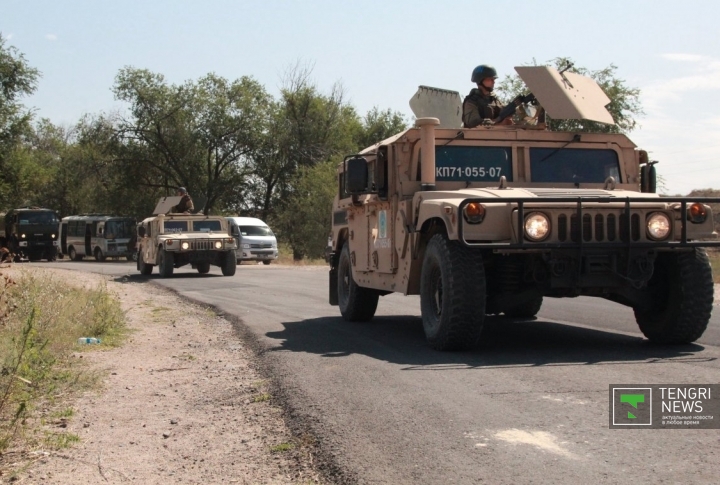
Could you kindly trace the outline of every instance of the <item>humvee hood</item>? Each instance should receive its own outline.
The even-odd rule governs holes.
[[[433,194],[433,199],[439,198],[448,199],[485,198],[495,198],[499,199],[510,198],[549,198],[560,197],[575,198],[579,197],[596,198],[609,198],[646,197],[650,199],[655,199],[659,198],[659,194],[647,193],[640,193],[631,191],[619,190],[587,189],[535,188],[507,188],[503,189],[495,188],[469,188],[460,190],[427,192],[422,194]]]

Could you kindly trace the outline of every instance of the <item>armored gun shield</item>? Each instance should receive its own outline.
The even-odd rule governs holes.
[[[561,73],[552,67],[544,66],[526,66],[524,67],[514,67],[518,74],[546,111],[553,119],[582,119],[610,124],[615,124],[612,116],[605,107],[611,101],[594,80],[576,73],[567,72]]]
[[[439,128],[459,129],[462,125],[462,101],[458,92],[425,86],[420,85],[416,93],[411,99],[409,104],[413,112],[417,118],[430,117],[434,117],[440,120]]]

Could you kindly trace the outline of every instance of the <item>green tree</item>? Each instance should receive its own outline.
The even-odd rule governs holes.
[[[595,80],[611,101],[606,107],[615,121],[615,125],[611,125],[587,120],[557,120],[547,117],[549,129],[556,131],[615,133],[630,133],[637,125],[637,118],[644,114],[639,98],[640,90],[627,85],[625,81],[616,76],[617,67],[613,64],[603,69],[593,71],[583,67],[577,67],[569,57],[559,57],[545,63],[553,66],[560,71],[570,64],[572,65],[568,72],[572,72],[587,76]],[[497,85],[496,90],[500,98],[507,103],[519,94],[528,92],[527,88],[518,75],[508,75]],[[537,65],[534,59],[531,65]]]
[[[117,76],[114,88],[115,98],[130,103],[130,118],[119,118],[116,124],[118,141],[117,160],[129,174],[145,169],[149,171],[148,177],[137,181],[138,185],[172,192],[173,187],[185,186],[195,198],[206,198],[205,213],[229,195],[250,171],[245,167],[249,157],[257,148],[264,133],[270,99],[262,86],[251,78],[245,77],[231,82],[212,73],[195,82],[189,81],[181,85],[169,85],[161,74],[139,69],[125,68]]]
[[[313,166],[300,168],[300,172],[294,185],[294,189],[288,200],[287,209],[279,213],[277,219],[278,226],[282,229],[281,235],[282,239],[288,242],[293,250],[295,260],[299,256],[313,258],[322,258],[331,224],[331,217],[332,203],[336,190],[336,163],[332,161],[324,161]]]
[[[14,47],[6,45],[6,41],[0,34],[0,207],[6,208],[23,202],[29,196],[24,192],[29,181],[24,177],[32,177],[35,169],[32,165],[32,156],[27,150],[25,143],[32,134],[32,112],[19,103],[19,97],[30,95],[35,91],[40,74],[37,69],[30,67],[23,54]]]
[[[382,111],[377,107],[373,107],[364,117],[362,127],[357,138],[357,144],[358,150],[364,149],[389,137],[407,129],[407,123],[403,115],[398,112],[393,112],[389,109]]]

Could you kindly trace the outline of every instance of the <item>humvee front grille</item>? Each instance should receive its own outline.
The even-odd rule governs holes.
[[[190,243],[190,250],[214,250],[214,241],[210,240],[191,240]]]
[[[595,214],[593,218],[592,214],[583,214],[581,229],[579,226],[576,214],[560,214],[557,221],[557,239],[562,242],[568,241],[579,242],[582,235],[582,242],[614,242],[618,240],[628,243],[627,215],[621,213],[618,218],[615,214]],[[639,241],[641,236],[640,221],[640,215],[636,213],[631,215],[630,237],[632,241]],[[570,222],[568,232],[568,218]]]

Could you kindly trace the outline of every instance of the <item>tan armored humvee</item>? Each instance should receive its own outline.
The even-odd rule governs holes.
[[[423,86],[410,103],[418,118],[415,126],[345,159],[338,169],[338,192],[333,205],[329,288],[331,305],[338,305],[346,321],[365,321],[374,317],[379,297],[392,292],[420,294],[423,325],[429,344],[439,350],[470,348],[478,343],[486,314],[504,314],[510,317],[532,317],[538,313],[545,297],[596,296],[632,307],[639,327],[650,340],[665,343],[688,343],[700,338],[708,323],[713,301],[713,279],[704,246],[718,246],[710,204],[718,199],[688,199],[655,195],[655,169],[646,152],[638,149],[625,135],[557,132],[546,131],[540,113],[544,110],[555,119],[586,119],[612,123],[612,118],[604,107],[610,101],[591,79],[545,67],[516,68],[541,107],[535,108],[540,124],[492,125],[461,129],[459,94]]]
[[[233,276],[236,271],[236,261],[235,252],[237,246],[226,219],[220,216],[207,216],[202,214],[174,213],[164,214],[166,208],[176,204],[180,197],[169,197],[160,202],[154,212],[158,215],[144,219],[138,226],[138,248],[137,269],[144,275],[150,275],[157,264],[161,277],[171,277],[174,269],[189,264],[201,274],[208,273],[211,264],[220,267],[224,276]]]

